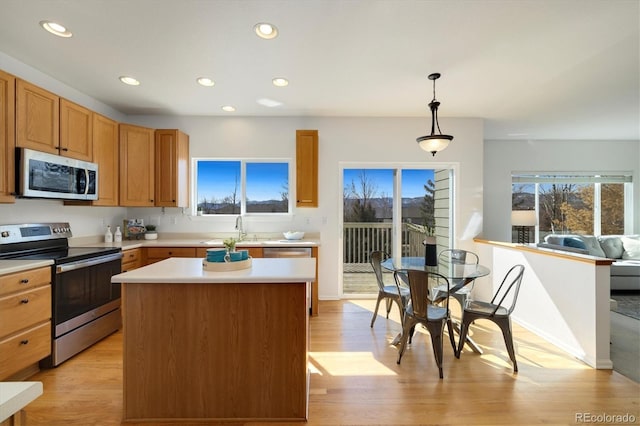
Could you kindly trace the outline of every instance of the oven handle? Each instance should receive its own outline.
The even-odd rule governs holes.
[[[88,267],[120,259],[122,258],[122,253],[120,252],[114,254],[102,256],[95,258],[87,259],[79,261],[64,264],[56,266],[56,274],[58,274]]]

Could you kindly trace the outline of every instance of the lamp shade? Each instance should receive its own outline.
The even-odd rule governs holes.
[[[433,156],[435,153],[444,150],[448,146],[453,137],[446,135],[432,135],[430,136],[424,136],[417,138],[417,143],[418,141],[420,147],[424,150],[432,153]]]
[[[514,226],[536,226],[537,222],[537,216],[535,210],[513,210],[511,214],[511,224]]]

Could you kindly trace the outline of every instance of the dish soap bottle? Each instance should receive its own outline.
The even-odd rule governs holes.
[[[114,241],[117,242],[122,242],[122,235],[120,227],[121,226],[117,226],[116,231],[114,235]]]
[[[110,225],[108,225],[107,228],[107,230],[104,237],[104,241],[107,242],[112,242],[113,240],[113,234],[112,234]]]

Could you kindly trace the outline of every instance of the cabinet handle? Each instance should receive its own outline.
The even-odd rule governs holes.
[[[29,299],[28,299],[24,298],[26,299],[21,299],[20,302],[21,304],[25,304],[29,303]]]
[[[24,339],[26,340],[21,340],[20,343],[22,345],[26,345],[30,342],[29,341],[28,339]]]
[[[29,283],[29,279],[25,278],[24,278],[20,280],[20,284],[25,284]]]
[[[65,152],[70,150],[67,148],[62,148],[62,151],[66,151]]]

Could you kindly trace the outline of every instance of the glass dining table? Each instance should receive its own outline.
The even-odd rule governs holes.
[[[430,266],[426,265],[424,257],[391,257],[381,262],[381,266],[386,269],[392,271],[406,270],[413,269],[439,273],[447,278],[451,284],[449,294],[454,293],[475,280],[480,277],[486,276],[490,274],[490,269],[482,265],[473,263],[441,262],[436,266]],[[467,335],[466,343],[471,347],[473,351],[481,354],[483,350]],[[453,321],[455,330],[460,332],[460,325],[457,321]],[[392,343],[393,345],[400,341],[397,336]],[[463,313],[463,306],[461,316]]]

